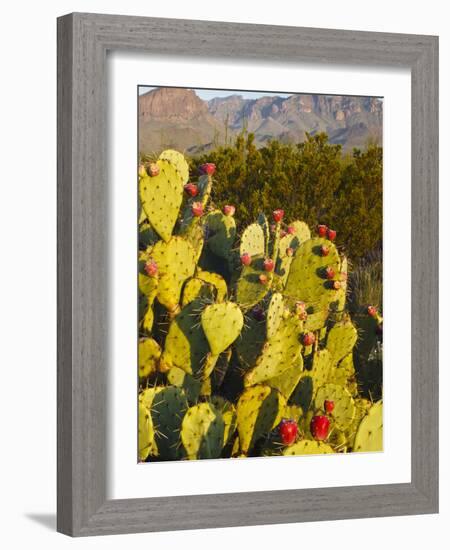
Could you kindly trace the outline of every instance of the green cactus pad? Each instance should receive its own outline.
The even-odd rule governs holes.
[[[224,445],[226,445],[231,439],[235,432],[237,424],[236,423],[236,410],[233,404],[221,397],[216,395],[211,398],[211,403],[214,405],[215,409],[221,413],[224,423],[225,427],[224,434]]]
[[[383,450],[383,406],[381,400],[370,407],[368,414],[363,419],[360,424],[356,434],[353,450],[357,452],[379,452]]]
[[[356,413],[354,401],[349,391],[344,387],[331,383],[327,383],[318,389],[315,396],[315,408],[323,410],[325,400],[329,400],[334,401],[334,409],[330,415],[334,420],[336,427],[341,430],[345,430],[351,425]]]
[[[222,302],[224,303],[212,304],[206,307],[201,315],[201,323],[213,355],[219,355],[233,343],[239,335],[243,326],[243,316],[239,307],[234,302]]]
[[[296,220],[289,223],[289,226],[294,228],[295,232],[291,236],[298,239],[299,245],[311,238],[311,233],[308,225],[302,221]]]
[[[246,315],[245,324],[239,337],[235,343],[235,348],[237,352],[239,360],[243,368],[246,369],[253,366],[262,351],[262,348],[266,340],[266,324],[264,320],[255,319],[251,313],[247,317]]]
[[[222,416],[211,403],[201,403],[188,409],[183,419],[181,430],[181,438],[188,460],[219,458],[224,444],[224,435],[225,425]]]
[[[159,239],[158,235],[156,233],[148,222],[143,222],[139,227],[139,248],[145,249],[149,247],[154,245]]]
[[[266,334],[268,339],[275,335],[278,329],[283,316],[285,306],[284,304],[283,297],[281,293],[274,293],[271,297],[269,303],[267,312],[266,325]]]
[[[278,390],[288,401],[297,386],[302,376],[303,370],[303,359],[301,353],[292,366],[283,372],[279,376],[269,379],[266,383],[273,388]]]
[[[344,319],[333,326],[328,333],[327,340],[327,348],[332,356],[334,364],[339,363],[343,358],[351,353],[353,348],[357,341],[358,337],[357,331],[350,319]]]
[[[304,439],[288,447],[283,450],[283,456],[304,455],[309,455],[330,454],[334,452],[332,447],[320,441]]]
[[[202,298],[208,300],[214,300],[214,294],[213,290],[210,285],[209,285],[200,279],[195,277],[188,280],[185,284],[183,288],[182,299],[181,303],[182,307],[184,307],[193,301]]]
[[[139,461],[145,461],[150,456],[157,456],[158,452],[157,446],[155,440],[155,434],[151,414],[149,409],[139,402],[139,431],[138,435],[139,439]]]
[[[314,310],[308,314],[307,318],[304,323],[304,330],[310,332],[308,331],[314,332],[321,329],[326,325],[329,313],[327,307],[317,309],[315,308],[309,308]]]
[[[195,253],[190,243],[181,237],[172,237],[169,242],[160,241],[151,249],[151,256],[158,266],[159,282],[157,292],[157,300],[171,312],[179,305],[182,287],[185,281],[193,275],[195,270]]]
[[[268,433],[278,425],[284,415],[286,404],[284,397],[277,391],[268,386],[258,385],[246,389],[241,395],[237,404],[237,427],[239,438],[241,452],[245,454],[251,449],[256,441],[263,435]]]
[[[171,385],[179,387],[183,389],[187,398],[188,402],[191,404],[196,404],[198,400],[200,395],[201,385],[201,381],[196,379],[191,375],[187,373],[183,370],[177,367],[172,367],[167,373],[167,380]]]
[[[327,349],[322,349],[314,352],[311,371],[308,373],[311,377],[313,382],[314,390],[315,391],[322,386],[327,383],[332,373],[333,366],[332,359],[331,355]]]
[[[367,361],[369,356],[376,346],[377,342],[377,336],[376,332],[378,324],[377,320],[366,313],[354,315],[354,319],[355,323],[358,328],[358,333],[359,339],[356,348],[359,355]]]
[[[189,374],[193,374],[197,377],[199,377],[210,349],[209,345],[200,322],[200,315],[202,304],[200,300],[194,300],[182,309],[178,315],[171,321],[166,338],[164,350],[162,358],[166,364],[180,368]]]
[[[209,284],[214,286],[216,291],[216,301],[220,303],[226,299],[228,291],[226,282],[223,277],[216,273],[200,270],[202,269],[197,268],[196,278],[204,281]]]
[[[297,385],[290,397],[289,404],[292,406],[300,407],[305,415],[306,414],[311,405],[314,393],[314,385],[313,378],[311,377],[309,372],[303,372]]]
[[[339,385],[345,386],[353,393],[350,388],[354,382],[352,382],[355,377],[355,371],[353,361],[353,354],[351,353],[343,358],[339,363],[333,370],[329,381]]]
[[[263,231],[265,244],[264,255],[268,256],[269,252],[268,250],[268,246],[270,239],[270,227],[269,222],[267,218],[264,213],[260,213],[257,218],[257,223],[262,227]]]
[[[168,460],[176,460],[182,458],[180,439],[180,431],[183,418],[188,408],[188,403],[183,389],[173,386],[157,388],[151,406],[151,413],[155,431],[155,439],[161,458]]]
[[[245,373],[244,382],[245,386],[251,386],[281,375],[281,374],[292,366],[293,362],[297,360],[300,354],[301,346],[299,336],[301,329],[301,322],[293,316],[286,319],[282,319],[275,335],[265,344],[262,354],[258,357],[255,367]]]
[[[345,310],[347,293],[348,262],[347,258],[344,256],[341,260],[341,271],[339,279],[341,283],[341,287],[336,293],[335,301],[330,305],[330,310],[334,312],[335,315],[339,320]]]
[[[143,316],[141,320],[140,327],[143,333],[150,334],[152,330],[154,321],[153,303],[153,299],[150,300],[150,296],[147,302],[147,307]]]
[[[330,303],[336,299],[336,291],[330,288],[330,284],[324,276],[324,270],[329,266],[333,268],[337,275],[340,270],[340,259],[336,248],[330,241],[320,238],[314,238],[306,241],[300,245],[296,252],[290,267],[289,274],[286,282],[284,294],[290,297],[293,301],[299,300],[304,302],[309,306],[319,309],[327,307]],[[322,245],[326,245],[329,249],[329,253],[327,257],[322,256],[320,251]]]
[[[243,309],[247,309],[253,306],[262,300],[266,295],[270,289],[273,278],[273,273],[264,272],[263,264],[264,258],[261,256],[252,258],[252,264],[249,266],[244,266],[242,269],[241,274],[237,282],[236,295],[236,301],[240,304]],[[262,273],[267,277],[268,281],[265,285],[261,283],[259,277]]]
[[[141,378],[147,377],[156,371],[158,362],[161,355],[161,349],[158,343],[151,338],[144,338],[139,341],[138,354],[139,376]]]
[[[159,175],[152,177],[148,176],[141,179],[139,183],[139,192],[142,205],[147,217],[153,228],[164,241],[168,242],[171,237],[173,229],[176,223],[183,197],[183,179],[171,163],[165,160],[158,160],[157,164],[160,170]]]
[[[236,224],[234,217],[225,215],[219,210],[215,210],[207,215],[205,219],[205,224],[207,225],[209,234],[207,242],[209,249],[218,256],[223,258],[228,259],[236,237]]]
[[[165,150],[160,154],[159,159],[160,160],[168,161],[175,169],[181,178],[184,184],[188,183],[189,175],[189,167],[184,155],[174,150]]]
[[[245,253],[249,254],[253,258],[255,256],[260,256],[264,257],[265,253],[265,242],[264,229],[258,223],[254,223],[246,227],[241,237],[240,246],[239,250],[241,256]]]

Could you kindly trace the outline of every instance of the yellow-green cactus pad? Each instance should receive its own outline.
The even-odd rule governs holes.
[[[159,281],[157,292],[157,300],[171,312],[179,305],[181,292],[184,282],[194,274],[195,268],[195,253],[190,243],[181,237],[172,237],[169,242],[160,241],[152,248],[151,255],[158,267]]]
[[[258,357],[262,353],[262,348],[266,341],[266,325],[265,320],[260,320],[254,317],[252,313],[246,316],[245,325],[244,326],[239,337],[236,341],[234,346],[237,352],[241,365],[246,368],[253,367]]]
[[[247,309],[253,306],[262,300],[270,289],[273,278],[273,273],[266,272],[263,267],[264,258],[261,256],[257,257],[253,257],[251,265],[247,266],[243,266],[240,276],[237,282],[236,295],[236,301],[241,305],[243,309]],[[263,275],[267,277],[267,284],[262,284],[260,280],[260,275]]]
[[[288,447],[283,450],[283,456],[302,455],[309,455],[330,454],[334,452],[332,447],[320,441],[304,439]]]
[[[220,454],[224,445],[224,436],[225,426],[221,413],[210,403],[201,403],[188,409],[183,419],[181,427],[181,439],[187,455],[187,459],[191,460],[198,459],[211,459],[220,457]]]
[[[196,277],[201,280],[209,284],[213,285],[216,291],[216,301],[220,303],[226,299],[228,290],[226,282],[222,276],[216,273],[202,270],[198,268],[197,269]]]
[[[239,307],[234,302],[223,302],[216,304],[212,304],[206,307],[201,315],[201,323],[213,355],[219,355],[233,343],[239,335],[243,326],[243,315]]]
[[[282,320],[285,306],[282,293],[274,293],[271,297],[269,303],[267,312],[266,325],[266,333],[268,340],[275,335],[277,331]]]
[[[180,435],[181,426],[184,415],[188,408],[188,403],[183,389],[173,386],[157,388],[150,408],[155,431],[155,439],[161,459],[176,460],[182,458]]]
[[[383,450],[383,409],[382,402],[380,401],[370,407],[368,414],[363,419],[360,424],[356,434],[353,450],[357,452],[379,452]]]
[[[313,381],[314,391],[323,385],[327,383],[333,371],[333,366],[332,359],[331,355],[327,349],[322,349],[314,352],[311,371],[309,373]]]
[[[171,237],[173,229],[176,223],[183,197],[183,179],[171,163],[165,160],[158,160],[157,164],[160,170],[159,175],[152,177],[148,176],[141,179],[139,183],[139,191],[140,197],[144,211],[153,228],[164,241],[168,242]]]
[[[198,400],[200,395],[201,385],[201,381],[195,378],[191,375],[187,373],[183,370],[177,367],[173,367],[168,370],[167,375],[167,380],[171,385],[179,387],[183,389],[188,400],[189,404],[196,404]]]
[[[294,228],[294,232],[291,236],[298,239],[299,245],[311,238],[311,233],[308,225],[302,221],[296,220],[289,223],[289,226]]]
[[[309,306],[319,309],[326,307],[336,299],[336,291],[330,287],[330,282],[325,277],[324,272],[327,267],[331,267],[338,276],[340,269],[340,260],[338,252],[335,246],[328,240],[321,238],[308,239],[300,245],[296,252],[290,267],[289,274],[286,282],[284,294],[292,298],[292,300],[299,300],[304,302]],[[321,250],[322,245],[328,246],[329,254],[322,257]]]
[[[158,361],[161,355],[161,349],[158,343],[151,338],[144,338],[139,340],[138,354],[139,376],[140,378],[147,377],[157,370]]]
[[[202,305],[201,300],[194,300],[182,309],[170,324],[165,343],[164,352],[162,356],[164,363],[170,366],[175,366],[199,378],[208,354],[210,350],[209,345],[202,327],[200,323],[200,314]]]
[[[276,427],[284,416],[286,405],[286,401],[280,392],[264,385],[258,385],[246,389],[241,395],[237,404],[236,410],[237,414],[237,427],[239,438],[241,452],[245,454],[251,449],[256,441],[263,435],[268,433]]]
[[[139,460],[144,461],[150,456],[157,456],[158,452],[157,446],[155,440],[155,434],[151,414],[149,409],[139,402]]]
[[[203,298],[207,300],[213,300],[214,296],[214,292],[211,286],[198,278],[195,277],[188,280],[185,284],[183,289],[181,306],[184,307],[193,301],[199,298]]]
[[[284,371],[288,370],[299,357],[301,348],[299,337],[301,330],[301,322],[296,318],[292,316],[281,320],[277,332],[264,346],[262,353],[258,358],[255,367],[245,373],[244,382],[245,386],[251,386],[281,375]]]
[[[236,222],[232,216],[227,216],[219,210],[215,210],[207,215],[205,219],[205,223],[208,229],[208,238],[207,243],[210,250],[218,256],[226,259],[229,258],[230,252],[233,246],[236,236]]]
[[[315,408],[318,409],[324,410],[324,404],[325,400],[332,401],[334,402],[334,408],[330,415],[334,420],[336,427],[341,430],[347,429],[351,424],[356,414],[355,403],[350,393],[345,387],[330,383],[327,383],[318,389],[315,396]]]
[[[168,161],[175,169],[181,178],[184,184],[188,183],[189,177],[189,167],[184,155],[177,151],[173,150],[165,150],[160,154],[159,159],[160,160]]]
[[[231,439],[235,432],[237,424],[236,423],[236,410],[233,404],[218,395],[214,395],[211,399],[211,403],[213,404],[217,411],[221,413],[224,423],[225,427],[224,432],[224,445],[226,445]]]
[[[301,353],[292,366],[283,372],[279,376],[269,379],[266,383],[281,392],[288,401],[297,386],[303,374],[303,359]]]
[[[241,257],[244,253],[246,253],[253,257],[256,256],[265,256],[265,239],[264,230],[262,226],[258,223],[254,223],[246,227],[241,237],[240,246],[240,253]]]
[[[307,317],[304,323],[304,330],[310,332],[314,332],[321,329],[325,327],[329,314],[328,307],[323,307],[321,308],[308,308],[313,311],[308,312]]]
[[[335,364],[339,363],[344,357],[350,354],[358,339],[358,334],[356,329],[350,319],[344,319],[333,326],[328,333],[327,340],[327,348],[331,354]]]

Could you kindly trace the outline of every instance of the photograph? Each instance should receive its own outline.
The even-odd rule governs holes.
[[[269,457],[383,451],[383,97],[319,94],[301,90],[296,92],[167,87],[151,83],[138,85],[136,95],[138,124],[136,238],[136,293],[138,301],[137,337],[138,361],[133,375],[137,380],[138,433],[138,463],[224,458]]]

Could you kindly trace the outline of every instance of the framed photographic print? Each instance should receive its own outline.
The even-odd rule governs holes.
[[[429,513],[438,510],[437,216],[438,106],[437,37],[71,13],[58,20],[58,531],[75,536]]]

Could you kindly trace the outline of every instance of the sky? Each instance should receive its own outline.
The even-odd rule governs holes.
[[[199,89],[195,89],[196,94],[203,100],[208,101],[214,98],[221,97],[226,97],[237,94],[242,96],[246,99],[257,99],[264,96],[271,96],[288,97],[293,94],[258,91],[260,92],[251,91],[251,92],[236,90],[219,90]],[[145,86],[139,86],[139,94],[142,95],[142,94],[155,89],[155,87]]]

